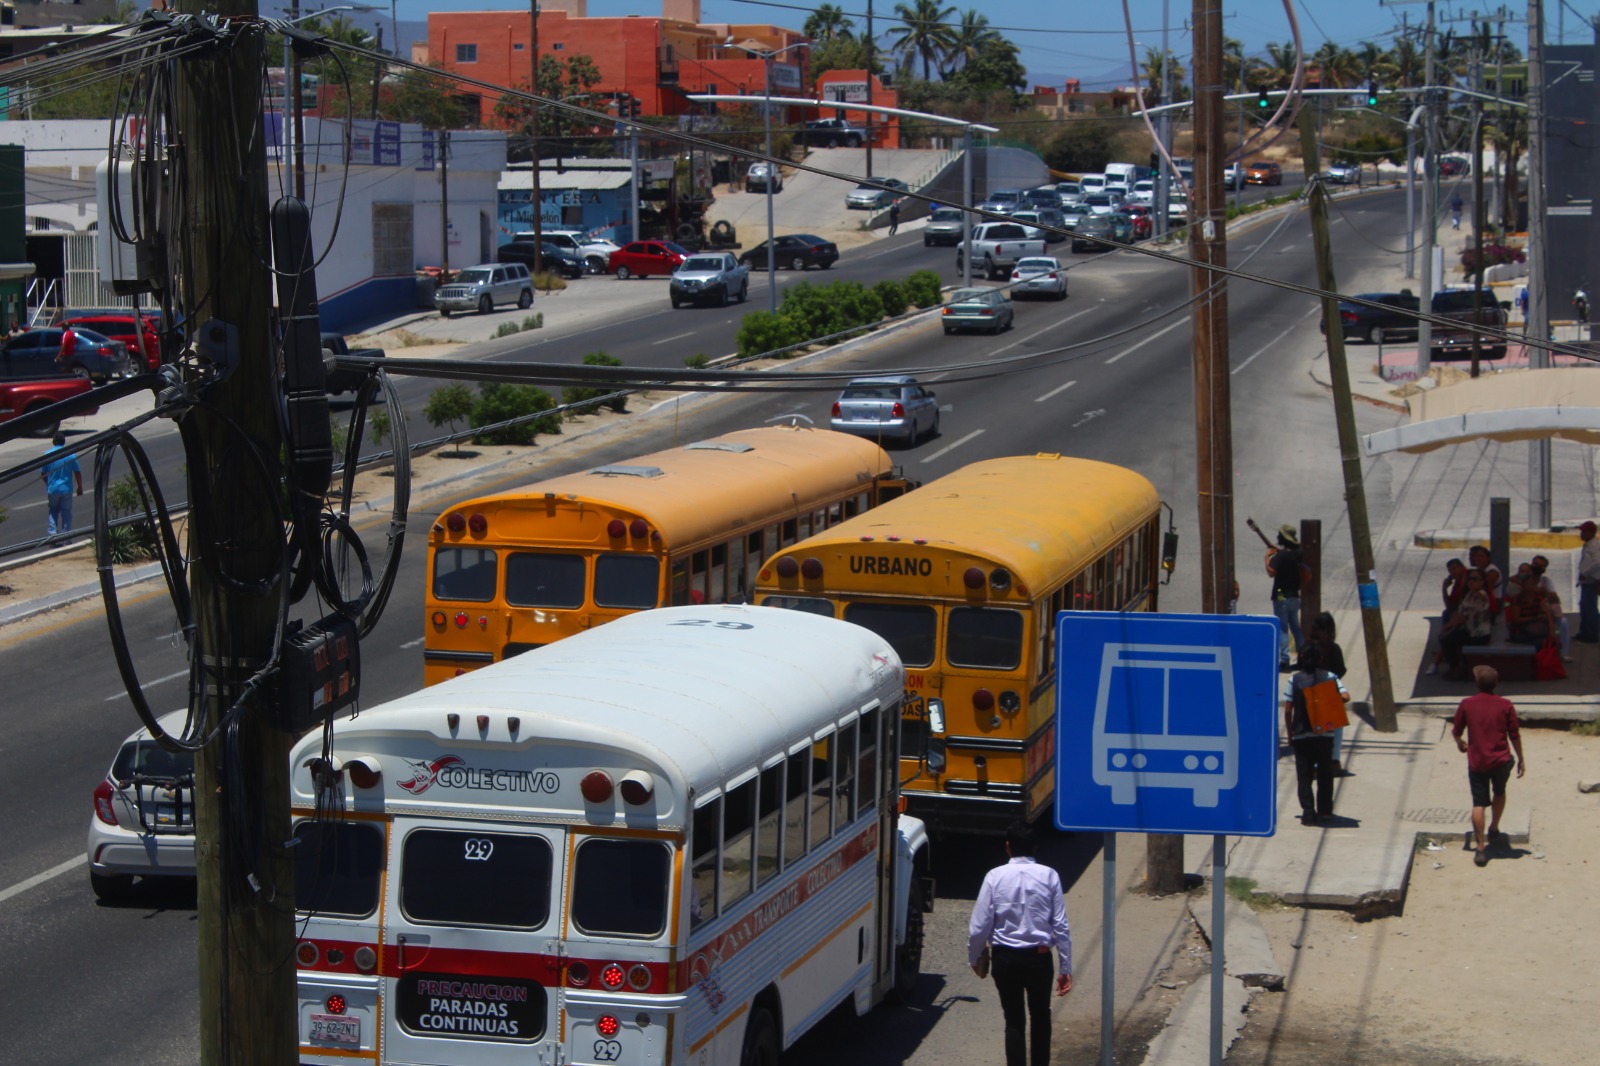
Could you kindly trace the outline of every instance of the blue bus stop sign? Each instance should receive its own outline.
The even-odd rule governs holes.
[[[1057,617],[1056,825],[1062,829],[1191,834],[1272,835],[1275,830],[1279,696],[1277,620],[1270,617],[1084,612],[1061,612]]]

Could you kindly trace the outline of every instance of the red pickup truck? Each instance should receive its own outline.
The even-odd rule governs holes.
[[[56,377],[28,380],[0,380],[0,424],[62,400],[88,392],[92,385],[87,378],[69,377]],[[36,436],[51,437],[60,429],[58,420],[36,430]],[[99,408],[91,408],[79,413],[93,415]]]

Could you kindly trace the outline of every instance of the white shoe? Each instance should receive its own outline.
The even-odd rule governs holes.
[[[1437,664],[1430,663],[1425,672],[1428,676],[1436,675],[1438,671]]]

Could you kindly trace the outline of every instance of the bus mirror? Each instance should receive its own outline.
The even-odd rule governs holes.
[[[1176,530],[1170,529],[1163,534],[1161,561],[1161,566],[1163,570],[1169,573],[1175,570],[1177,556],[1179,535]]]
[[[929,733],[942,735],[945,731],[945,719],[942,699],[928,699],[927,705],[928,709]]]
[[[945,717],[942,699],[932,698],[927,701],[927,723],[925,759],[929,771],[938,774],[943,773],[946,766]]]
[[[935,774],[942,774],[946,766],[946,747],[944,737],[929,737],[928,741],[926,761],[929,771]]]

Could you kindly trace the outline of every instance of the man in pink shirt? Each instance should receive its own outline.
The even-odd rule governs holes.
[[[1056,995],[1066,995],[1072,988],[1072,945],[1060,877],[1053,868],[1034,862],[1034,830],[1023,820],[1014,821],[1005,833],[1009,862],[988,872],[975,902],[969,929],[969,963],[980,978],[987,976],[991,963],[1005,1022],[1005,1066],[1050,1066],[1050,993],[1053,972]],[[1051,945],[1057,949],[1059,966],[1052,966]],[[1031,1028],[1031,1057],[1025,1053]]]
[[[1525,760],[1521,746],[1518,718],[1513,703],[1495,694],[1499,676],[1494,668],[1480,664],[1472,670],[1480,692],[1461,701],[1454,716],[1453,735],[1459,750],[1467,754],[1473,807],[1471,816],[1476,845],[1475,864],[1481,867],[1488,862],[1487,845],[1501,836],[1499,827],[1506,803],[1506,787],[1512,768],[1520,780],[1525,771]],[[1485,831],[1485,808],[1492,810],[1492,820]]]

